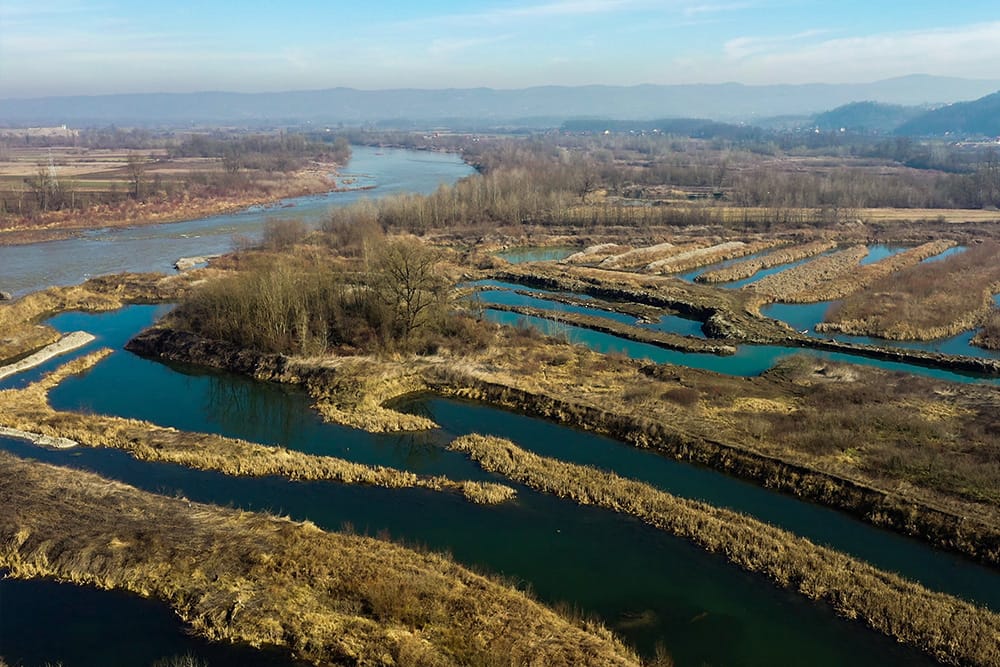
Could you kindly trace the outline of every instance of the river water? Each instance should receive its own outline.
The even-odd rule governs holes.
[[[279,205],[250,208],[240,212],[177,223],[91,231],[78,238],[29,245],[0,247],[0,289],[19,295],[54,285],[76,284],[92,276],[125,271],[147,272],[152,271],[173,272],[173,264],[178,258],[228,252],[234,249],[234,236],[258,239],[267,220],[295,218],[316,226],[334,206],[342,206],[364,198],[379,198],[402,193],[430,193],[439,186],[473,174],[474,170],[453,154],[354,146],[350,161],[341,172],[342,177],[357,176],[356,187],[366,186],[374,188],[287,199]]]
[[[279,512],[335,530],[347,523],[363,533],[382,534],[451,552],[458,561],[523,581],[546,603],[567,602],[600,617],[646,654],[663,641],[680,665],[719,664],[765,665],[776,664],[927,664],[922,656],[730,565],[725,561],[626,517],[547,496],[518,485],[518,501],[498,507],[473,506],[457,496],[416,490],[389,490],[324,483],[294,483],[275,478],[241,479],[168,465],[137,462],[121,452],[106,450],[50,451],[0,439],[0,448],[20,455],[91,470],[155,492],[182,495],[194,500]],[[834,512],[699,467],[678,463],[606,438],[481,405],[424,395],[405,400],[399,408],[431,416],[442,428],[427,433],[376,435],[322,422],[309,407],[309,398],[294,388],[251,380],[245,377],[153,362],[121,350],[119,345],[163,313],[163,306],[134,306],[111,313],[58,315],[49,322],[58,328],[91,330],[99,339],[80,353],[101,345],[118,349],[87,374],[71,377],[50,394],[53,406],[143,419],[183,429],[218,433],[371,464],[389,465],[425,474],[503,481],[443,446],[457,435],[475,431],[507,437],[540,454],[611,469],[680,495],[734,508],[948,592],[1000,609],[1000,577],[993,571]],[[21,656],[40,650],[35,639],[13,635],[0,617],[0,633],[8,647],[28,643]],[[118,608],[124,597],[94,593],[94,609]],[[212,664],[241,664],[223,653],[214,655]],[[169,647],[177,629],[168,623],[161,630]],[[143,391],[111,391],[109,387],[141,386]],[[20,592],[34,596],[29,583]],[[202,655],[196,642],[188,650]],[[4,591],[7,600],[20,598]]]
[[[416,490],[390,490],[320,482],[296,483],[276,478],[242,479],[170,465],[137,462],[118,450],[51,451],[0,438],[0,448],[24,456],[90,470],[159,493],[180,493],[193,500],[278,512],[336,530],[348,523],[362,533],[381,534],[451,552],[459,562],[515,578],[547,603],[564,602],[598,616],[646,655],[661,641],[680,665],[863,664],[929,664],[924,656],[730,565],[723,559],[626,517],[541,494],[519,485],[517,501],[496,507],[474,506],[455,495]],[[616,441],[481,405],[423,395],[405,400],[399,408],[431,416],[442,428],[424,434],[374,435],[320,421],[302,391],[232,375],[150,362],[120,349],[126,340],[164,313],[164,306],[133,306],[110,314],[59,314],[50,323],[63,331],[84,329],[99,337],[76,355],[104,345],[117,351],[86,374],[71,378],[51,393],[54,407],[140,418],[177,428],[218,433],[371,464],[389,465],[421,473],[503,481],[443,446],[455,436],[470,432],[498,434],[540,454],[614,470],[680,495],[739,510],[948,592],[1000,610],[1000,576],[995,572],[847,517],[696,466],[681,464]],[[118,662],[149,664],[156,656],[186,652],[204,657],[213,665],[289,663],[285,655],[267,654],[250,659],[238,648],[212,645],[186,636],[163,606],[124,595],[43,582],[4,582],[0,587],[0,655],[14,664],[32,665],[59,659],[67,665],[109,664],[83,637],[113,637],[121,618],[136,617],[150,642],[146,649],[123,647]],[[469,169],[448,156],[357,148],[349,172],[367,163],[375,181],[429,191],[449,173],[454,180]],[[182,255],[209,253],[180,249],[189,239],[150,227],[148,239],[138,246],[146,264],[126,267],[145,271]],[[259,233],[263,212],[185,223],[223,245],[232,225]],[[63,361],[57,359],[29,373],[5,380],[0,387],[21,386]],[[312,199],[296,212],[314,223],[331,203]],[[51,255],[68,261],[90,241],[79,238]],[[388,158],[395,180],[375,171],[380,158]],[[38,287],[38,279],[24,273],[25,290]],[[756,373],[756,357],[740,374]],[[27,631],[25,627],[48,627],[47,634]],[[90,267],[89,259],[77,258],[77,268]],[[162,240],[170,250],[154,249]],[[142,391],[117,390],[132,385]],[[123,238],[124,247],[138,240]]]

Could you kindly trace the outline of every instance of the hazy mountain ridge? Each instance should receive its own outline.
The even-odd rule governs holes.
[[[916,75],[863,84],[812,84],[752,86],[734,83],[710,84],[615,86],[550,86],[510,90],[482,88],[428,90],[424,89],[364,90],[346,88],[268,93],[235,93],[217,92],[132,94],[0,100],[0,124],[92,124],[111,123],[152,124],[286,122],[353,123],[403,119],[431,122],[446,118],[476,119],[484,125],[528,117],[570,118],[593,117],[646,120],[675,116],[751,122],[759,118],[787,114],[814,114],[862,99],[900,105],[942,104],[977,98],[1000,88],[1000,80],[992,81]]]
[[[954,134],[964,136],[985,136],[1000,137],[1000,92],[996,92],[971,102],[954,103],[917,116],[902,124],[895,130],[895,134],[914,136]]]
[[[870,101],[853,102],[814,116],[814,126],[823,131],[837,131],[841,129],[854,132],[889,134],[908,121],[927,112],[925,107],[888,104]]]

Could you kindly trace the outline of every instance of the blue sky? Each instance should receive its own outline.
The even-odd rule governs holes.
[[[877,0],[525,0],[510,2],[472,1],[308,2],[257,0],[144,2],[140,0],[0,0],[0,97],[203,90],[257,91],[325,88],[343,86],[368,89],[474,87],[514,88],[541,85],[740,82],[745,83],[863,82],[916,73],[999,79],[1000,75],[1000,4],[995,0],[955,0],[948,2]]]

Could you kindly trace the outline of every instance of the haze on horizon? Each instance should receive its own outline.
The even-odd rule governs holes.
[[[280,3],[252,0],[241,3],[181,0],[170,3],[138,3],[119,0],[5,0],[0,6],[0,98],[217,90],[249,92],[353,87],[363,89],[408,88],[519,88],[541,85],[717,83],[731,81],[749,84],[865,82],[917,73],[992,80],[1000,73],[1000,10],[994,0],[975,0],[947,4],[925,0],[894,2],[805,0],[565,0],[381,2],[375,3],[316,2]]]

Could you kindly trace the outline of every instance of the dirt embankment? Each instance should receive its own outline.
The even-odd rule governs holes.
[[[814,502],[846,511],[875,525],[925,540],[940,547],[995,565],[1000,564],[1000,528],[947,509],[931,507],[916,498],[890,492],[733,445],[677,430],[653,418],[616,414],[612,411],[534,393],[482,378],[440,369],[439,381],[430,386],[437,393],[485,402],[604,434],[642,448],[652,449],[676,459],[706,466]]]
[[[312,455],[276,446],[269,446],[211,434],[184,432],[138,420],[53,410],[48,402],[48,392],[69,375],[84,372],[109,354],[110,350],[102,350],[65,364],[40,380],[24,388],[0,391],[0,426],[21,431],[19,435],[39,444],[64,447],[76,445],[122,449],[139,460],[170,463],[237,476],[281,476],[295,480],[327,480],[345,484],[358,484],[392,488],[422,488],[436,491],[461,493],[470,502],[493,504],[507,501],[515,495],[513,489],[495,483],[455,480],[440,476],[422,476],[388,467],[363,465],[335,457]]]
[[[0,364],[7,364],[14,363],[42,348],[60,340],[61,334],[51,327],[25,322],[15,325],[9,325],[0,329]]]
[[[0,303],[0,365],[13,363],[60,339],[60,334],[50,327],[38,323],[42,318],[66,311],[107,312],[131,303],[161,303],[181,299],[202,280],[219,272],[209,269],[201,269],[177,276],[167,276],[160,274],[132,274],[126,273],[93,278],[79,285],[66,287],[54,287],[26,295],[16,300]]]
[[[492,304],[488,307],[493,310],[506,311],[586,328],[598,332],[611,334],[620,338],[649,344],[666,349],[690,352],[731,355],[736,353],[736,347],[729,345],[721,344],[701,339],[645,329],[598,316],[536,308],[525,306],[514,306],[499,304]]]
[[[791,588],[809,598],[827,603],[843,616],[859,620],[875,630],[922,650],[948,665],[991,665],[1000,662],[1000,615],[948,595],[937,593],[836,551],[734,511],[675,496],[644,483],[628,479],[593,468],[542,457],[517,447],[514,443],[499,438],[468,434],[452,442],[449,448],[466,453],[488,471],[495,472],[540,491],[636,517],[660,530],[690,540],[712,553],[720,553],[741,568],[764,575],[782,587]]]
[[[211,639],[283,647],[316,664],[466,664],[639,665],[639,660],[606,630],[594,623],[575,625],[516,590],[468,570],[443,557],[360,536],[324,532],[313,525],[155,495],[87,473],[22,460],[0,452],[0,502],[6,509],[0,516],[0,565],[19,578],[50,577],[163,599],[198,633]]]
[[[742,404],[785,406],[794,412],[800,399],[780,394],[796,388],[803,380],[728,378],[671,366],[648,366],[626,360],[614,361],[588,351],[563,345],[521,351],[512,340],[503,348],[507,354],[463,361],[420,357],[402,362],[382,361],[381,375],[416,374],[422,387],[440,394],[473,399],[595,431],[682,460],[701,464],[816,502],[849,512],[869,522],[907,534],[988,563],[1000,564],[1000,523],[995,508],[908,484],[909,491],[902,494],[899,479],[885,479],[855,466],[843,467],[838,453],[816,457],[782,444],[777,438],[785,426],[744,416]],[[326,385],[327,400],[338,401],[337,392],[346,387],[350,400],[366,386],[365,378],[377,374],[378,367],[344,364],[337,367],[346,376],[361,372],[359,380],[338,379],[328,385],[331,370],[319,368],[310,375],[307,363],[235,349],[226,343],[201,342],[190,334],[153,328],[132,340],[129,348],[145,356],[205,364],[246,373],[262,379],[304,383],[316,392]],[[917,399],[904,396],[883,407],[895,414]],[[672,404],[681,391],[692,394],[693,407]],[[876,426],[880,418],[858,413],[857,419]],[[873,461],[894,456],[873,447]],[[823,437],[829,426],[816,422],[817,437]],[[982,470],[973,462],[968,463],[970,470]],[[871,445],[882,443],[877,432]],[[808,424],[794,427],[808,433]],[[646,401],[661,395],[669,400]],[[830,375],[816,376],[826,383]]]
[[[644,267],[645,271],[662,274],[677,273],[752,254],[779,245],[781,241],[773,239],[747,242],[737,241],[727,241],[712,246],[696,248],[650,263]]]
[[[86,332],[78,331],[67,335],[36,352],[13,363],[0,366],[0,380],[12,375],[38,366],[51,359],[79,348],[94,340],[94,336]]]
[[[786,248],[782,248],[758,258],[737,262],[729,266],[700,274],[695,281],[707,283],[728,282],[749,278],[761,270],[815,256],[836,247],[836,242],[828,240],[822,240]]]
[[[983,323],[983,328],[975,336],[972,340],[972,343],[985,349],[996,350],[1000,350],[1000,311],[992,310]]]
[[[859,291],[890,275],[906,268],[915,266],[925,259],[939,254],[956,245],[955,240],[941,239],[922,244],[916,247],[867,265],[858,264],[868,253],[867,247],[859,246],[810,261],[805,264],[763,278],[743,289],[756,294],[759,303],[771,302],[808,303],[840,299]]]
[[[762,318],[747,309],[745,305],[746,295],[730,290],[720,290],[701,285],[691,284],[670,277],[652,276],[584,267],[561,265],[521,265],[493,271],[488,274],[494,279],[546,289],[581,293],[602,299],[645,305],[672,311],[705,323],[704,330],[709,337],[764,344],[782,341],[788,338],[789,330],[776,322]]]
[[[850,295],[832,309],[827,319],[817,330],[904,340],[929,340],[951,336],[987,323],[995,307],[992,296],[1000,291],[1000,242],[985,241],[939,261],[912,266],[873,283],[866,289]]]

